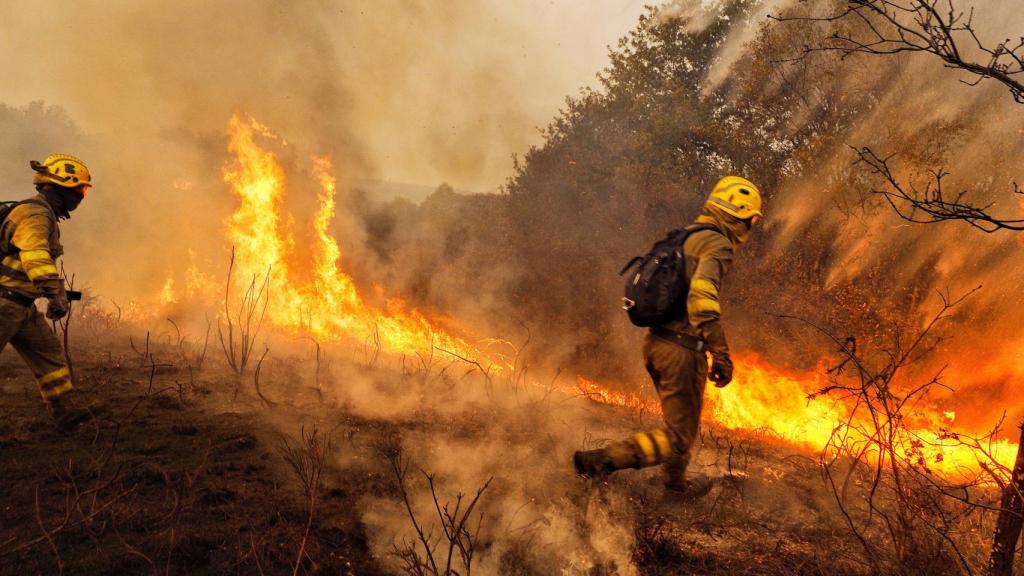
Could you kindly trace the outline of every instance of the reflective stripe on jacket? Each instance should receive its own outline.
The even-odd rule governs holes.
[[[719,319],[721,314],[720,296],[724,278],[732,264],[733,254],[733,246],[725,236],[715,231],[708,230],[695,233],[688,238],[684,245],[684,254],[686,258],[690,284],[687,300],[687,316],[691,327],[696,328],[707,321]]]
[[[60,286],[60,275],[55,261],[63,252],[57,219],[52,210],[42,196],[36,196],[15,207],[0,227],[0,285],[21,295],[34,298],[54,293]]]
[[[686,240],[683,246],[686,268],[690,283],[685,313],[681,318],[665,324],[666,328],[702,337],[701,325],[709,321],[718,320],[721,315],[721,297],[724,278],[731,266],[733,258],[733,245],[727,237],[713,230],[702,230],[691,234]]]

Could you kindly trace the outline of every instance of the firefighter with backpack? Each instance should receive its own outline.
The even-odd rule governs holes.
[[[89,412],[71,405],[69,399],[73,386],[60,341],[46,319],[57,320],[69,313],[70,306],[63,282],[55,261],[63,254],[58,223],[62,219],[67,219],[85,197],[92,184],[89,170],[81,160],[68,155],[53,154],[42,162],[32,161],[30,165],[34,172],[33,181],[38,194],[26,200],[0,205],[0,326],[0,352],[10,343],[32,371],[49,412],[60,430],[70,430],[89,417]],[[45,318],[34,305],[39,297],[48,300]]]
[[[643,347],[645,365],[660,398],[665,427],[636,434],[630,438],[614,442],[602,449],[575,452],[574,464],[579,475],[601,477],[615,470],[663,465],[666,489],[697,497],[707,492],[710,482],[687,480],[685,475],[697,436],[706,380],[710,379],[718,387],[724,387],[732,381],[733,367],[721,318],[720,296],[724,277],[730,268],[735,249],[746,240],[761,217],[762,198],[759,189],[747,179],[728,175],[716,184],[705,203],[702,213],[691,226],[673,232],[655,246],[647,256],[635,258],[622,272],[635,268],[635,273],[628,277],[624,306],[634,324],[649,328]],[[712,356],[709,370],[707,356]]]

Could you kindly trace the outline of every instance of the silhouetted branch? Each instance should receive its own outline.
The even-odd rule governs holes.
[[[397,436],[389,436],[383,449],[398,483],[398,489],[418,540],[404,540],[402,546],[394,545],[394,555],[403,561],[403,572],[417,576],[470,576],[474,554],[478,543],[483,517],[482,511],[475,515],[475,526],[471,525],[480,498],[493,480],[489,478],[467,502],[465,493],[458,493],[455,502],[442,504],[438,498],[434,475],[420,469],[429,487],[437,518],[441,525],[443,538],[434,539],[432,533],[427,533],[414,511],[406,484],[409,461],[402,456],[400,442]],[[453,565],[457,553],[463,569],[459,572]],[[447,542],[447,552],[437,549],[443,542]],[[443,565],[439,553],[445,553]]]
[[[989,77],[1007,86],[1016,103],[1024,103],[1024,35],[1015,40],[1007,38],[991,48],[982,42],[973,23],[974,9],[966,11],[957,7],[956,0],[846,0],[838,10],[822,14],[792,11],[768,17],[781,23],[824,24],[830,29],[813,44],[804,46],[801,52],[787,61],[799,61],[814,53],[839,53],[841,60],[853,54],[892,55],[905,52],[930,54],[940,59],[946,67],[963,71],[971,75],[971,79],[960,81],[972,86]],[[858,149],[859,162],[867,165],[872,173],[882,176],[890,188],[873,192],[883,195],[900,217],[913,223],[933,223],[959,219],[987,233],[1003,230],[1024,231],[1024,219],[999,218],[987,212],[993,205],[977,206],[965,201],[966,190],[951,195],[943,191],[943,179],[949,174],[941,169],[930,171],[930,179],[921,190],[912,182],[901,183],[893,174],[889,166],[892,156],[880,157],[867,148]],[[1022,194],[1014,182],[1013,193]]]
[[[816,52],[836,52],[844,58],[852,54],[889,55],[905,52],[927,53],[939,58],[946,67],[964,71],[975,77],[963,83],[974,85],[987,78],[994,79],[1008,88],[1016,102],[1024,104],[1024,37],[1006,39],[991,47],[981,41],[973,24],[974,7],[965,12],[954,0],[849,0],[838,11],[818,15],[790,13],[768,17],[780,22],[827,23],[849,22],[850,26],[835,30],[821,39],[818,44],[806,46],[796,60]],[[973,59],[972,52],[979,57]]]
[[[857,163],[866,165],[871,173],[882,177],[886,184],[886,188],[872,189],[873,193],[883,196],[900,217],[910,222],[927,224],[955,220],[963,221],[988,234],[1002,229],[1014,231],[1024,231],[1024,219],[999,218],[990,214],[992,203],[976,207],[965,200],[968,191],[963,190],[951,195],[943,188],[943,180],[949,174],[943,170],[929,171],[930,178],[921,189],[913,180],[902,182],[896,177],[890,164],[893,156],[881,157],[866,146],[856,150],[858,157]],[[1013,192],[1021,196],[1022,190],[1014,182]]]
[[[276,406],[276,403],[265,397],[260,388],[260,377],[262,365],[265,358],[269,352],[269,348],[268,345],[257,363],[254,373],[254,387],[256,392],[260,399],[264,402],[266,406],[272,408]]]
[[[1001,508],[993,540],[993,545],[988,567],[990,576],[1012,576],[1014,558],[1024,522],[1022,515],[1024,511],[1024,498],[1022,494],[1024,490],[1024,423],[1019,426],[1021,432],[1017,454],[1010,481],[1002,490]]]
[[[306,556],[309,538],[323,486],[323,474],[326,467],[327,455],[331,447],[330,435],[323,436],[314,425],[310,433],[306,433],[304,427],[300,433],[300,440],[293,445],[284,437],[279,451],[284,459],[289,465],[302,486],[307,510],[307,519],[291,576],[296,576]]]
[[[231,287],[235,261],[235,251],[233,246],[225,286],[223,322],[218,322],[218,335],[223,352],[229,365],[236,374],[243,374],[250,360],[256,339],[264,321],[269,302],[270,272],[269,268],[262,281],[254,274],[240,300],[237,313],[233,314],[231,308]]]

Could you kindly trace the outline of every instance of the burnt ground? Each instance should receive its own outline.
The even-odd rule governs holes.
[[[216,396],[204,385],[177,387],[188,377],[173,367],[145,368],[119,361],[85,361],[76,367],[84,400],[102,405],[104,413],[72,434],[62,434],[53,428],[26,369],[9,351],[4,356],[4,375],[0,380],[0,401],[5,415],[0,424],[0,574],[196,574],[291,574],[306,522],[303,493],[290,468],[283,464],[280,435],[272,431],[254,414],[216,409]],[[345,476],[328,466],[316,518],[308,538],[305,570],[327,574],[380,574],[368,550],[364,532],[350,498],[353,490],[372,490],[375,478]]]
[[[545,394],[539,401],[490,406],[470,402],[453,412],[419,404],[399,415],[368,415],[350,403],[325,399],[294,366],[309,359],[267,361],[261,390],[249,371],[239,379],[213,357],[201,371],[189,370],[187,355],[171,348],[143,356],[126,346],[76,346],[75,368],[81,399],[98,409],[98,417],[70,435],[53,428],[27,370],[9,349],[2,356],[0,444],[0,575],[51,574],[292,574],[303,548],[297,574],[404,574],[395,552],[409,532],[398,483],[386,457],[399,437],[416,459],[407,486],[416,490],[416,465],[445,467],[443,453],[465,443],[481,447],[475,467],[496,478],[484,497],[490,518],[500,517],[502,505],[521,496],[540,510],[538,518],[514,534],[494,526],[477,552],[492,557],[475,574],[729,574],[865,574],[863,552],[844,529],[822,484],[815,457],[780,447],[760,436],[706,428],[697,469],[717,480],[709,495],[697,502],[681,502],[665,495],[656,470],[617,474],[606,482],[586,481],[573,475],[567,456],[579,440],[560,438],[553,424],[566,413]],[[653,424],[626,410],[595,405],[581,408],[610,435],[617,435]],[[301,471],[312,468],[316,447],[301,443],[318,425],[319,438],[331,437],[331,445],[320,444],[323,476],[310,524]],[[344,385],[355,385],[358,370],[380,375],[408,397],[413,378],[372,364],[343,366]],[[457,390],[440,369],[427,385]],[[436,437],[437,453],[415,452]],[[306,466],[297,470],[287,463],[290,454]],[[499,450],[491,455],[483,448],[497,439]],[[471,493],[475,476],[457,487]],[[623,531],[601,533],[618,524]]]

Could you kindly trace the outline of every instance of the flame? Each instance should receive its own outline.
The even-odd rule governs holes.
[[[172,276],[167,278],[159,294],[159,302],[163,305],[169,305],[177,302],[174,287],[174,278]]]
[[[756,354],[736,355],[736,377],[729,386],[717,390],[709,381],[704,417],[729,429],[760,431],[791,444],[819,451],[830,445],[835,431],[846,422],[870,425],[865,419],[866,415],[853,412],[849,402],[815,394],[828,384],[821,371],[807,373],[789,372],[767,364]],[[900,456],[917,465],[949,474],[979,470],[988,458],[958,441],[957,435],[946,428],[956,414],[919,406],[898,431],[897,450]],[[638,395],[617,391],[611,386],[580,376],[577,380],[578,386],[587,397],[599,402],[661,414],[659,402]],[[985,445],[993,459],[1005,465],[1014,461],[1018,444],[999,439]]]
[[[371,306],[362,296],[352,278],[341,269],[342,251],[329,229],[335,216],[337,183],[329,159],[313,157],[313,174],[319,185],[318,198],[319,206],[312,223],[314,244],[297,250],[290,228],[291,220],[284,218],[285,174],[274,153],[259,146],[257,136],[285,145],[284,141],[256,121],[236,114],[229,123],[229,150],[235,157],[224,170],[224,178],[240,201],[239,206],[227,221],[228,237],[236,251],[236,274],[245,281],[243,289],[252,281],[266,283],[269,291],[267,317],[273,325],[295,333],[308,333],[321,340],[344,338],[373,343],[386,352],[409,354],[427,354],[439,349],[468,358],[480,358],[480,351],[461,338],[450,334],[417,310],[407,308],[399,298],[391,297],[382,308]],[[489,357],[488,362],[498,369],[506,366],[500,357]],[[312,279],[305,279],[298,271],[313,270]]]
[[[737,356],[735,381],[725,388],[717,389],[715,394],[709,394],[708,405],[715,420],[728,428],[741,429],[765,429],[790,442],[816,448],[825,446],[837,424],[850,416],[846,406],[823,397],[809,400],[807,396],[821,389],[827,384],[819,373],[789,373],[765,363],[756,354]]]
[[[291,230],[293,221],[283,209],[286,190],[285,173],[275,155],[256,142],[258,137],[284,146],[288,144],[256,121],[236,114],[229,123],[229,150],[234,158],[224,168],[224,177],[240,203],[227,222],[227,236],[235,250],[235,273],[245,281],[236,284],[236,290],[267,284],[267,318],[275,327],[298,334],[310,334],[321,340],[345,339],[373,343],[385,352],[405,354],[432,354],[437,348],[497,372],[514,369],[503,356],[486,347],[481,349],[439,327],[441,322],[407,306],[397,297],[386,298],[383,306],[374,306],[364,298],[352,277],[342,269],[344,255],[330,228],[336,213],[337,182],[328,158],[314,157],[312,173],[319,186],[317,196],[319,207],[312,221],[312,244],[297,249]],[[819,450],[828,446],[838,426],[847,421],[859,423],[852,404],[815,393],[826,385],[823,375],[815,373],[792,373],[768,364],[755,355],[737,355],[736,381],[724,389],[708,389],[706,416],[726,428],[770,431],[781,440]],[[934,469],[949,472],[979,468],[978,454],[960,444],[943,428],[955,419],[955,413],[922,408],[901,428],[903,456]],[[660,403],[640,395],[623,392],[580,375],[576,385],[588,397],[604,403],[660,414]],[[991,444],[991,454],[1000,462],[1011,462],[1018,446],[1002,439]],[[164,289],[173,296],[173,280]]]
[[[190,248],[188,251],[189,259],[189,264],[185,272],[185,281],[186,295],[191,299],[199,298],[212,293],[215,285],[213,278],[208,274],[202,271],[196,263],[196,255],[194,250]]]

